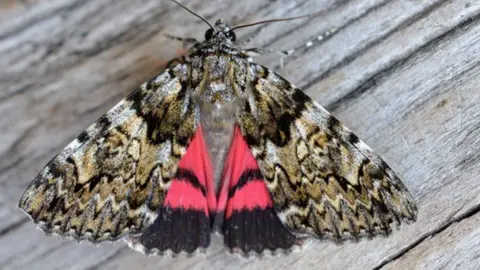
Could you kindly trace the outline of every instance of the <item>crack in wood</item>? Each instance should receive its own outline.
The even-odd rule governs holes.
[[[0,230],[0,237],[2,237],[13,231],[21,226],[27,222],[30,221],[30,218],[26,217],[23,218],[17,221],[9,226],[5,227],[4,229]]]
[[[84,269],[87,270],[93,270],[102,269],[102,267],[116,257],[117,257],[128,249],[127,247],[124,247],[120,248],[115,252],[112,254],[108,256],[103,260],[99,261],[93,266]]]
[[[3,152],[0,156],[0,160],[8,160],[8,157],[11,157],[17,150],[18,146],[24,142],[31,135],[34,130],[43,124],[43,121],[37,121],[39,122],[35,123],[24,130],[8,147],[8,148],[3,151],[1,152]],[[0,168],[0,176],[2,170],[3,172],[3,168]]]
[[[0,41],[10,38],[14,35],[18,35],[18,34],[30,29],[32,25],[39,24],[46,20],[50,20],[56,14],[63,14],[66,12],[79,8],[83,5],[87,4],[90,1],[76,1],[70,4],[56,8],[47,13],[43,13],[40,18],[36,17],[32,18],[33,19],[28,20],[19,26],[15,27],[9,31],[0,35]]]
[[[317,76],[312,80],[305,80],[309,82],[303,86],[304,90],[324,79],[333,72],[350,63],[359,56],[362,55],[370,49],[384,41],[397,32],[401,30],[406,28],[422,18],[427,16],[437,9],[447,1],[439,1],[429,7],[421,12],[415,14],[398,25],[391,29],[391,31],[387,32],[380,36],[376,39],[368,43],[362,48],[356,51],[352,54],[347,56],[338,63]],[[366,14],[358,19],[361,19],[370,13],[387,4],[391,1],[386,1],[381,5],[372,7]],[[310,77],[308,73],[306,77]]]
[[[404,255],[412,250],[426,240],[434,237],[445,230],[453,224],[458,223],[475,215],[480,213],[480,204],[468,210],[463,214],[458,216],[457,218],[449,218],[449,220],[429,233],[425,234],[409,245],[402,249],[398,252],[382,261],[376,266],[371,269],[373,270],[380,270],[388,264],[400,258]]]
[[[339,108],[341,105],[357,98],[365,93],[376,85],[378,81],[383,80],[391,74],[396,70],[400,69],[406,62],[414,57],[420,52],[425,51],[435,46],[456,33],[459,29],[473,25],[476,21],[480,19],[480,14],[473,17],[465,18],[461,23],[429,41],[421,46],[420,46],[404,57],[396,61],[392,61],[390,65],[379,71],[374,74],[367,79],[359,86],[326,106],[327,110],[333,111]],[[309,83],[310,86],[315,83]],[[314,81],[318,81],[315,78]]]
[[[325,13],[332,12],[342,7],[347,3],[350,1],[341,0],[343,1],[341,1],[335,2],[333,5],[329,6],[325,9],[319,14],[315,16],[305,20],[303,23],[299,24],[293,28],[287,30],[291,33],[298,31],[311,23],[311,21]],[[280,41],[286,35],[279,33],[274,38],[269,40],[261,46],[267,48],[271,46],[276,42]],[[267,23],[266,25],[260,26],[259,26],[257,31],[259,32],[263,29],[269,26],[268,25]],[[305,2],[300,3],[302,4],[295,5],[295,8],[298,8],[300,6],[305,4]],[[288,57],[287,60],[290,59],[294,59],[296,58]],[[275,66],[274,69],[278,68],[280,66]],[[308,42],[306,41],[301,41],[304,42]],[[283,48],[286,49],[290,49],[288,48]],[[285,62],[285,64],[287,63],[289,62]]]
[[[379,3],[376,5],[372,6],[361,13],[357,16],[350,19],[340,26],[336,27],[336,31],[332,34],[321,40],[322,43],[330,39],[343,30],[359,21],[367,16],[373,12],[379,9],[389,3],[391,2],[387,0]],[[306,89],[312,85],[324,79],[333,72],[343,66],[349,63],[355,59],[355,58],[363,53],[363,50],[359,50],[353,54],[346,57],[340,62],[334,66],[326,70],[316,77],[311,81],[306,79],[304,80],[308,83],[301,88]],[[313,46],[307,47],[303,45],[297,49],[294,49],[296,53],[301,55],[308,50],[312,49],[320,44],[320,42],[313,42]],[[285,59],[288,61],[284,61],[284,65],[294,61],[297,57],[292,56]],[[337,5],[339,6],[334,6],[331,10],[343,7],[345,5]],[[294,30],[298,30],[305,25],[302,25]],[[365,51],[372,47],[367,45]],[[273,68],[277,69],[281,66],[278,65]],[[282,36],[278,37],[275,41],[280,39]],[[311,76],[307,74],[305,78]],[[318,32],[316,36],[319,36]],[[321,36],[324,33],[320,33]],[[344,4],[344,2],[341,3]]]

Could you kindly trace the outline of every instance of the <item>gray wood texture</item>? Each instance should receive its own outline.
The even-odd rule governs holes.
[[[245,258],[227,254],[217,237],[206,255],[198,255],[191,258],[148,257],[130,250],[123,242],[93,246],[43,235],[16,206],[23,190],[48,161],[83,130],[138,85],[160,71],[168,60],[183,53],[182,44],[165,38],[165,33],[202,39],[207,26],[168,0],[67,0],[31,1],[1,0],[0,5],[0,269],[340,269],[480,269],[480,2],[476,0],[351,0],[276,0],[215,1],[193,0],[183,2],[212,21],[221,16],[233,24],[249,22],[275,17],[293,16],[323,10],[318,16],[297,21],[265,25],[239,30],[236,35],[250,47],[263,47],[279,50],[297,48],[296,52],[284,60],[284,68],[280,70],[280,59],[276,55],[257,58],[259,62],[272,68],[300,87],[335,115],[386,160],[403,179],[419,206],[418,221],[411,225],[403,225],[390,236],[339,245],[326,241],[315,241],[299,251],[286,255]],[[304,46],[310,39],[316,41],[309,47]]]

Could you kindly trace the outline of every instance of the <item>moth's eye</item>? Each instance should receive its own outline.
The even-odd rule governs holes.
[[[230,31],[226,33],[226,37],[233,42],[237,41],[236,40],[236,34],[232,31]]]
[[[215,31],[211,28],[209,29],[205,32],[205,39],[207,40],[211,39],[213,35],[213,31]]]

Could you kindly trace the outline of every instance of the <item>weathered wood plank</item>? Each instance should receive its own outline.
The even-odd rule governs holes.
[[[414,252],[406,253],[402,258],[388,265],[385,269],[468,269],[476,269],[480,263],[480,257],[478,252],[471,252],[478,249],[478,240],[480,236],[479,224],[480,220],[480,215],[476,214],[464,219],[457,223],[454,223],[437,234],[430,238],[426,239],[416,247]],[[463,258],[460,260],[454,258]],[[419,256],[422,260],[418,260]]]
[[[0,139],[0,251],[0,265],[6,269],[148,269],[153,268],[200,269],[246,268],[250,269],[301,268],[346,269],[403,269],[407,268],[428,269],[476,269],[480,267],[480,195],[479,177],[480,173],[480,54],[480,2],[461,0],[392,1],[378,0],[344,1],[327,0],[317,1],[184,1],[211,21],[221,16],[234,24],[268,18],[289,16],[320,10],[326,11],[313,19],[261,26],[237,32],[241,40],[251,39],[246,47],[266,47],[274,49],[299,49],[284,61],[284,70],[279,70],[279,59],[275,57],[260,57],[261,63],[274,68],[325,106],[370,145],[401,175],[419,204],[419,220],[412,225],[403,226],[389,237],[338,245],[328,242],[316,242],[288,256],[247,259],[225,254],[218,238],[207,254],[189,258],[147,258],[128,249],[122,242],[114,245],[102,244],[97,249],[85,244],[77,245],[69,241],[42,235],[16,207],[17,200],[28,183],[51,158],[79,133],[139,84],[161,70],[167,61],[182,51],[181,45],[163,37],[164,33],[202,38],[205,26],[169,1],[52,0],[39,2],[34,5],[10,2],[7,8],[0,8]],[[306,48],[303,44],[321,35],[323,39]]]

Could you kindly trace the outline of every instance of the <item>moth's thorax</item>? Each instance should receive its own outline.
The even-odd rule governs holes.
[[[231,58],[226,55],[213,55],[207,56],[203,59],[203,72],[202,81],[199,87],[198,92],[202,101],[209,103],[216,103],[223,104],[232,102],[235,98],[234,88],[232,86],[234,80],[229,71],[232,67]]]
[[[221,40],[217,41],[206,41],[198,45],[196,49],[196,51],[206,55],[208,54],[212,55],[217,53],[226,54],[231,55],[229,56],[243,55],[242,50],[238,45],[234,43],[227,40]]]

